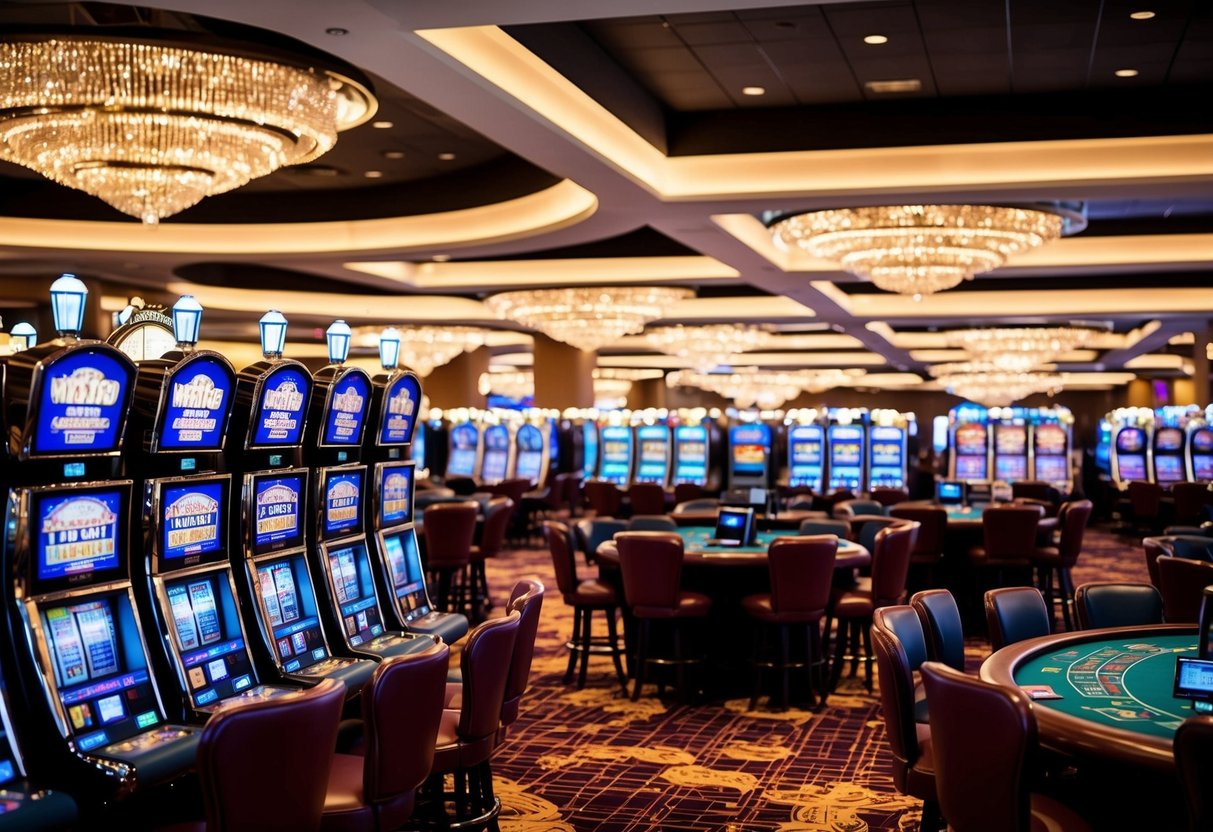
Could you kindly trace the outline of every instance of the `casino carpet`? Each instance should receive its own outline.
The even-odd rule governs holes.
[[[634,704],[621,694],[608,658],[592,657],[587,686],[580,691],[561,682],[568,655],[563,646],[571,631],[572,614],[558,595],[547,549],[516,549],[489,562],[488,577],[499,604],[519,577],[539,577],[547,588],[531,681],[520,719],[494,757],[495,781],[504,806],[501,821],[503,832],[621,832],[637,830],[832,832],[918,829],[920,803],[902,797],[893,789],[877,696],[868,694],[859,681],[846,678],[823,712],[767,710],[765,696],[754,713],[748,711],[748,698],[687,707],[660,701],[651,691]],[[1093,580],[1147,580],[1139,542],[1090,529],[1074,576],[1076,584]],[[972,671],[988,653],[988,643],[972,638],[966,650]]]

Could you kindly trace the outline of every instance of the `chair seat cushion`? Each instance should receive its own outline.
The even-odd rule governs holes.
[[[364,802],[363,781],[364,757],[344,754],[335,754],[332,759],[323,812],[322,830],[354,830],[372,828],[374,824],[372,808]]]
[[[1078,813],[1054,799],[1043,794],[1031,793],[1030,798],[1030,807],[1031,813],[1030,828],[1031,832],[1087,832],[1092,828]]]
[[[773,609],[771,594],[766,593],[746,596],[742,600],[743,607],[748,614],[760,620],[771,623],[813,623],[819,621],[824,615],[825,609],[783,611],[777,612]]]
[[[441,717],[431,773],[451,773],[459,769],[468,769],[487,760],[495,745],[497,731],[487,737],[471,741],[461,741],[456,731],[460,720],[460,711],[444,709]]]
[[[1061,565],[1061,554],[1057,547],[1048,546],[1046,547],[1039,547],[1032,553],[1031,558],[1032,562],[1039,565]]]
[[[678,599],[678,605],[672,608],[664,607],[632,606],[633,615],[638,618],[669,619],[706,616],[710,612],[712,603],[709,597],[700,593],[685,591],[680,591]]]
[[[479,545],[473,544],[470,549],[469,558],[469,562],[475,562],[484,561],[487,557]]]
[[[462,682],[453,682],[448,680],[445,690],[444,701],[444,708],[455,711],[461,710],[463,689]]]
[[[617,606],[618,602],[615,590],[611,585],[596,579],[590,579],[579,582],[572,596],[571,603],[577,606],[604,607],[610,607]]]
[[[872,615],[876,606],[872,597],[870,590],[855,589],[846,591],[837,596],[834,605],[834,616],[841,618],[866,618]]]

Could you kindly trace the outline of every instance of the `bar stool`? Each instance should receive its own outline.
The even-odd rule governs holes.
[[[492,607],[486,572],[486,559],[497,556],[503,547],[508,528],[514,509],[514,503],[509,497],[494,497],[488,503],[481,528],[480,543],[472,545],[469,553],[470,573],[472,584],[472,606],[478,611],[488,612]]]
[[[437,575],[438,597],[436,602],[442,611],[463,613],[473,619],[470,600],[469,573],[471,553],[479,507],[476,502],[436,503],[426,508],[423,515],[427,553],[427,569]]]
[[[628,497],[631,507],[631,515],[660,515],[665,513],[665,501],[666,495],[662,486],[654,483],[633,483],[628,490]]]
[[[1060,530],[1058,546],[1037,548],[1029,558],[1038,570],[1037,582],[1043,593],[1051,616],[1054,605],[1054,578],[1055,576],[1066,630],[1075,629],[1071,611],[1075,592],[1071,572],[1081,553],[1085,529],[1093,509],[1093,503],[1088,500],[1065,502],[1058,512],[1058,523]]]
[[[621,513],[623,498],[623,494],[615,484],[610,482],[597,480],[589,480],[584,485],[584,492],[586,500],[596,517],[618,517]]]

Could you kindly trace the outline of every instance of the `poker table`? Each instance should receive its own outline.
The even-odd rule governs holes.
[[[775,538],[794,535],[798,532],[791,530],[773,530],[757,532],[754,546],[737,547],[708,545],[707,541],[712,537],[715,529],[703,527],[683,527],[676,530],[684,542],[684,566],[740,567],[767,567],[767,548]],[[850,541],[840,540],[835,562],[835,569],[857,568],[870,565],[871,557],[867,549]],[[618,551],[613,539],[601,543],[596,552],[597,558],[614,566],[619,563]]]
[[[1174,771],[1172,743],[1175,730],[1193,711],[1189,702],[1172,696],[1176,656],[1197,654],[1197,633],[1192,625],[1160,625],[1147,627],[1104,629],[1054,635],[1019,642],[997,651],[985,661],[979,673],[984,680],[1009,686],[1048,685],[1061,699],[1033,699],[1041,744],[1050,748],[1081,757],[1107,759],[1167,772]]]

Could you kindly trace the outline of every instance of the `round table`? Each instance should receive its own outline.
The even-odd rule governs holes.
[[[757,532],[755,545],[746,547],[713,546],[706,543],[715,530],[701,527],[682,527],[677,530],[684,543],[684,566],[737,567],[767,567],[767,549],[771,541],[778,537],[794,536],[797,532],[789,530],[777,530]],[[851,569],[871,565],[871,556],[867,549],[850,541],[840,540],[835,562],[835,569]],[[619,562],[618,550],[613,539],[601,543],[596,551],[597,558],[613,566],[617,566]]]
[[[1174,771],[1172,743],[1176,727],[1194,713],[1189,702],[1171,695],[1177,655],[1197,655],[1197,630],[1190,625],[1159,625],[1146,627],[1093,630],[1042,637],[1013,644],[994,653],[983,663],[980,674],[984,680],[1008,686],[1049,685],[1061,699],[1033,699],[1041,744],[1053,749],[1088,758],[1108,759],[1167,772]]]

